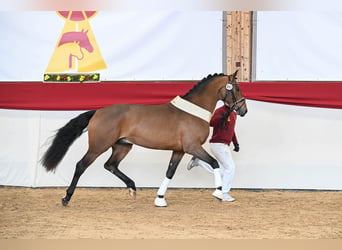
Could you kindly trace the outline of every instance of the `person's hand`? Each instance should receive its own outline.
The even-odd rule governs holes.
[[[238,143],[234,143],[234,149],[232,149],[236,152],[239,152],[240,148]]]

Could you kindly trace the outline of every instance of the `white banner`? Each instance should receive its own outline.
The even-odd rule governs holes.
[[[290,80],[333,81],[342,81],[342,75],[341,67],[342,63],[342,12],[324,11],[265,11],[257,13],[257,19],[256,59],[255,63],[256,67],[256,80]]]
[[[101,11],[97,12],[67,11],[56,12],[52,11],[19,11],[17,12],[0,12],[0,30],[1,34],[0,43],[0,81],[41,81],[45,72],[66,72],[70,73],[85,72],[99,72],[102,80],[186,80],[201,79],[210,73],[222,72],[222,11],[135,11],[115,12]]]

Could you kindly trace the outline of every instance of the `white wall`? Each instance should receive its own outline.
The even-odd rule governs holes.
[[[266,103],[254,101],[248,101],[249,112],[244,118],[238,118],[237,127],[237,133],[242,151],[233,154],[237,166],[237,170],[233,185],[234,188],[269,188],[292,189],[325,189],[342,190],[342,161],[340,155],[340,151],[342,147],[342,134],[339,130],[342,126],[342,110],[292,106]],[[83,155],[87,148],[87,134],[83,134],[71,147],[66,156],[57,169],[55,173],[47,173],[37,161],[46,149],[46,140],[53,135],[55,130],[62,126],[80,112],[76,111],[28,111],[0,110],[0,137],[3,141],[0,145],[0,185],[30,186],[36,187],[47,186],[68,186],[72,178],[76,163]],[[129,176],[135,180],[137,187],[158,187],[165,175],[171,152],[146,149],[135,146],[121,164],[121,169]],[[103,164],[110,155],[106,152],[95,161],[80,179],[79,186],[124,187],[122,182],[103,168]],[[202,169],[186,170],[186,164],[191,157],[187,155],[182,160],[170,187],[213,187],[214,181],[212,176]],[[204,146],[209,149],[208,144]]]
[[[249,111],[246,117],[239,119],[238,128],[241,144],[241,152],[236,155],[237,171],[234,186],[249,188],[260,188],[320,189],[342,189],[342,162],[340,151],[342,147],[342,134],[340,130],[342,126],[342,109],[328,109],[293,106],[252,101],[248,101]]]

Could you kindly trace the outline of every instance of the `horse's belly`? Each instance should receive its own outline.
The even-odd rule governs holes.
[[[135,136],[132,136],[125,139],[127,140],[134,144],[144,147],[153,149],[172,150],[177,150],[179,151],[183,149],[181,141],[178,135],[173,134],[173,133],[148,132],[146,133]]]

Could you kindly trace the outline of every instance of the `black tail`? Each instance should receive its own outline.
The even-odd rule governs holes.
[[[51,171],[55,169],[59,163],[63,158],[71,145],[79,137],[80,137],[86,127],[87,127],[90,120],[96,111],[94,110],[83,113],[69,121],[66,125],[58,130],[55,136],[51,145],[48,149],[43,156],[41,160],[43,166],[45,167],[47,171]]]

